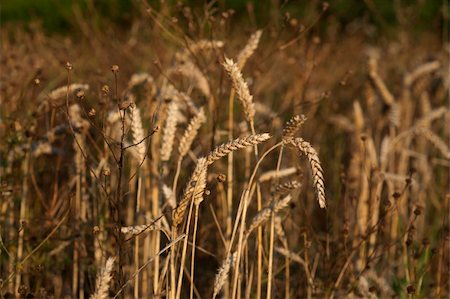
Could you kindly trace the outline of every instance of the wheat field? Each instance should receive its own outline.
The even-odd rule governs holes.
[[[311,1],[304,20],[285,12],[278,0],[266,11],[275,17],[256,22],[250,4],[246,12],[227,9],[221,1],[196,5],[141,1],[129,27],[119,27],[112,22],[98,26],[95,15],[74,9],[77,34],[47,34],[37,22],[21,27],[7,24],[1,29],[0,114],[0,293],[2,298],[447,298],[450,294],[449,213],[450,128],[448,42],[442,38],[446,31],[445,0],[440,30],[413,33],[408,22],[389,35],[357,20],[344,25],[335,15],[332,4]],[[415,11],[400,10],[407,21]]]

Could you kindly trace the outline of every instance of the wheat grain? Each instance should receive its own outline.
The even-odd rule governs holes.
[[[326,208],[326,203],[324,183],[323,170],[317,153],[315,149],[309,143],[305,141],[302,138],[290,139],[290,144],[295,146],[299,151],[307,157],[310,164],[312,170],[313,180],[315,187],[320,208]]]
[[[227,155],[231,152],[240,149],[250,146],[256,145],[267,140],[272,136],[267,133],[260,134],[250,135],[246,137],[242,137],[221,145],[213,150],[207,157],[208,166],[209,165]]]

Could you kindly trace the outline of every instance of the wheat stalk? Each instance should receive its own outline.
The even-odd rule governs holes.
[[[245,117],[249,123],[253,123],[254,118],[255,114],[255,109],[253,101],[253,96],[251,95],[247,84],[243,78],[242,74],[237,64],[231,59],[225,58],[225,60],[222,64],[232,81],[233,88],[236,92],[241,103],[244,108]]]
[[[251,135],[244,137],[238,138],[234,140],[216,147],[207,157],[207,161],[208,165],[209,165],[227,155],[231,152],[240,149],[250,146],[254,146],[267,140],[271,137],[269,133],[263,133],[261,134],[257,134]]]
[[[96,285],[96,290],[94,294],[89,298],[93,299],[105,299],[109,297],[108,295],[109,285],[112,278],[111,274],[113,266],[115,259],[114,257],[110,257],[106,262],[105,266],[101,270],[97,276]]]
[[[297,139],[292,139],[288,142],[297,148],[300,152],[306,156],[310,164],[312,170],[313,180],[317,195],[317,199],[321,208],[326,208],[326,203],[324,183],[323,170],[317,153],[315,149],[306,141],[301,138],[295,138]]]

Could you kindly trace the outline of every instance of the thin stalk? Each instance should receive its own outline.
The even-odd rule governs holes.
[[[274,212],[272,212],[271,215],[270,231],[269,254],[268,276],[267,294],[267,299],[271,299],[271,294],[272,288],[271,290],[272,282],[273,262],[273,255],[274,235]]]
[[[195,203],[195,207],[194,224],[193,237],[191,253],[191,268],[190,277],[191,281],[190,286],[190,299],[193,299],[194,285],[194,274],[195,258],[196,238],[197,229],[198,221],[199,205]]]
[[[256,164],[251,177],[250,178],[247,189],[243,193],[241,197],[240,204],[238,209],[238,213],[233,231],[232,240],[233,238],[238,226],[239,217],[241,218],[238,245],[235,266],[233,279],[232,294],[232,298],[235,299],[238,284],[239,266],[241,254],[243,246],[244,237],[245,223],[246,215],[249,201],[250,201],[249,192],[255,178],[258,170],[261,163],[267,155],[275,149],[282,145],[282,141],[268,149],[261,157]],[[231,243],[230,245],[229,252],[227,258],[229,258],[231,247]],[[240,209],[242,204],[242,211],[240,216],[239,213]]]

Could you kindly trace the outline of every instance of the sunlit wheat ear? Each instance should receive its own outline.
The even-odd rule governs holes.
[[[155,226],[152,224],[148,224],[150,225],[139,225],[133,226],[121,227],[121,231],[124,235],[125,234],[137,235],[145,231],[151,231],[155,229]]]
[[[263,182],[271,180],[275,178],[281,178],[297,174],[299,174],[299,170],[295,167],[291,167],[287,168],[278,170],[273,170],[267,171],[261,174],[259,178],[259,182]]]
[[[197,206],[203,200],[203,196],[206,188],[207,168],[208,166],[206,158],[199,158],[195,169],[187,185],[182,198],[176,209],[173,212],[172,216],[173,222],[173,226],[176,228],[182,222],[187,208],[192,199]]]
[[[127,88],[130,89],[131,89],[136,86],[147,83],[154,85],[154,80],[152,76],[147,73],[135,73],[137,74],[133,74],[128,84]]]
[[[274,219],[274,226],[275,232],[278,238],[285,248],[289,247],[288,246],[287,238],[284,230],[282,224],[282,220],[280,216],[278,215],[276,215]]]
[[[243,78],[242,74],[237,64],[231,59],[226,58],[222,65],[228,74],[232,81],[233,89],[237,92],[238,98],[242,105],[244,109],[246,120],[252,123],[254,119],[255,115],[255,109],[253,101],[253,96],[251,95],[247,84]]]
[[[240,149],[250,146],[256,145],[263,142],[267,140],[272,136],[267,133],[260,134],[250,135],[246,137],[238,138],[234,140],[227,143],[221,145],[213,150],[207,157],[207,161],[208,165],[209,165],[227,155],[231,152]]]
[[[430,130],[426,128],[422,127],[420,127],[415,130],[415,134],[422,136],[428,141],[437,149],[441,152],[441,153],[446,159],[450,159],[450,149],[445,141],[440,138],[440,137]]]
[[[68,112],[70,119],[71,126],[72,126],[74,130],[78,133],[81,131],[85,132],[89,129],[90,125],[89,121],[84,118],[83,118],[81,109],[79,105],[77,104],[72,104],[69,108]]]
[[[316,191],[318,203],[321,208],[326,208],[326,203],[324,183],[323,170],[317,153],[315,149],[309,143],[305,141],[301,138],[297,138],[295,139],[291,139],[289,143],[298,149],[300,153],[306,156],[309,162],[311,169],[312,169],[313,181]]]
[[[66,96],[67,92],[70,94],[74,93],[75,91],[82,90],[84,91],[89,90],[89,85],[85,84],[81,84],[75,83],[67,86],[63,86],[55,89],[51,91],[48,95],[49,99],[51,100],[55,100]]]
[[[214,286],[213,298],[217,298],[216,297],[220,292],[227,279],[229,273],[232,268],[234,267],[236,259],[236,252],[224,260],[222,265],[219,269],[218,272],[215,277]]]
[[[224,42],[220,40],[200,40],[190,45],[189,46],[189,52],[190,50],[193,54],[197,54],[199,51],[203,51],[217,48],[221,48],[224,46]]]
[[[131,109],[131,127],[132,143],[136,145],[134,146],[138,162],[142,162],[144,160],[146,152],[146,142],[144,141],[145,135],[140,114],[140,110],[135,104]]]
[[[191,79],[196,88],[200,91],[208,98],[210,97],[210,89],[209,84],[207,79],[201,71],[192,61],[188,60],[184,61],[184,62],[177,66],[176,70],[179,73],[183,76],[187,77],[187,78]]]
[[[283,195],[301,187],[301,183],[295,180],[291,180],[293,181],[290,181],[279,184],[276,186],[275,187],[273,191],[273,195]]]
[[[272,124],[273,122],[273,127],[277,127],[281,126],[282,122],[282,121],[279,115],[270,107],[266,104],[259,102],[255,102],[255,109],[258,114],[266,117],[271,120]]]
[[[251,57],[255,51],[258,46],[262,34],[262,30],[258,30],[250,37],[247,44],[246,45],[238,55],[237,59],[237,63],[240,69],[242,69],[249,57]]]
[[[287,196],[280,200],[276,200],[270,204],[270,205],[264,208],[256,214],[250,223],[248,228],[245,234],[247,238],[254,230],[260,226],[270,218],[271,213],[276,213],[285,208],[286,208],[291,200],[291,195],[287,195]]]
[[[164,129],[162,138],[160,155],[162,161],[166,161],[170,160],[171,153],[173,148],[174,138],[175,138],[176,128],[178,121],[178,105],[177,101],[171,101],[168,107],[167,117]]]
[[[369,58],[368,62],[369,76],[372,81],[373,84],[377,90],[385,104],[389,106],[389,107],[395,103],[395,101],[394,97],[385,84],[381,78],[378,73],[378,62],[377,58],[373,55],[372,54]]]
[[[109,298],[108,292],[109,288],[109,285],[112,278],[111,271],[112,273],[113,266],[115,259],[114,257],[109,257],[105,265],[98,274],[97,276],[96,285],[96,290],[94,294],[89,298],[94,299],[104,299]]]
[[[176,208],[176,201],[175,196],[172,189],[165,184],[163,184],[162,189],[163,194],[165,199],[167,203],[172,209]]]
[[[284,129],[283,130],[283,141],[286,142],[290,139],[294,137],[296,133],[300,128],[306,120],[306,117],[303,115],[296,115],[287,122]]]
[[[191,113],[197,113],[198,109],[193,101],[190,97],[190,96],[176,89],[173,85],[168,82],[168,80],[164,80],[163,84],[160,91],[160,95],[161,99],[166,100],[171,100],[176,101],[180,104],[186,105]]]
[[[416,69],[409,73],[404,76],[404,78],[403,82],[405,87],[409,87],[420,77],[438,70],[441,66],[441,63],[438,61],[433,61],[422,64],[416,68]]]
[[[191,57],[197,55],[199,52],[204,51],[218,49],[223,48],[224,44],[224,42],[219,40],[199,40],[199,41],[192,43],[189,44],[186,48],[181,51],[176,53],[175,55],[175,59],[179,62],[184,61],[191,59]]]
[[[180,156],[179,160],[180,159],[181,159],[187,154],[191,147],[193,141],[197,135],[198,131],[203,123],[206,121],[206,116],[203,107],[201,107],[198,112],[191,120],[185,132],[180,141],[178,149]]]

